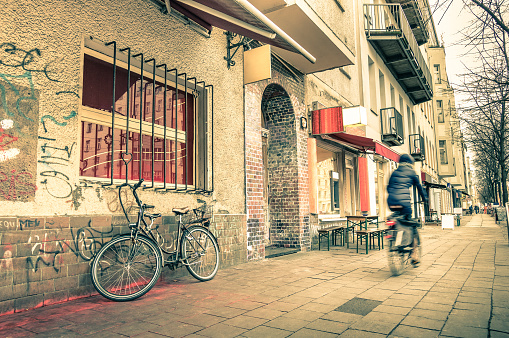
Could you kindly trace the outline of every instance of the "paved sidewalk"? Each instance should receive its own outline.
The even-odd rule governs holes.
[[[420,337],[509,337],[509,250],[506,227],[497,225],[491,216],[478,214],[464,219],[462,226],[453,230],[427,226],[421,232],[423,239],[423,255],[421,267],[409,269],[400,277],[393,277],[389,274],[385,251],[373,250],[368,255],[355,253],[355,249],[335,247],[330,251],[315,251],[288,255],[220,270],[214,281],[202,283],[188,277],[158,285],[146,295],[134,302],[116,303],[97,296],[0,317],[0,336],[74,337],[88,335],[99,337],[122,337],[129,336],[152,337],[237,337]]]

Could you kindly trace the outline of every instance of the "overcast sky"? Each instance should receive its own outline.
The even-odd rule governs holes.
[[[464,56],[467,47],[458,44],[462,36],[460,32],[467,27],[472,18],[467,9],[463,9],[463,2],[460,0],[453,0],[451,5],[447,8],[447,6],[442,6],[435,11],[437,3],[444,3],[449,4],[450,0],[430,0],[431,9],[433,12],[433,17],[439,40],[445,45],[446,57],[446,64],[448,77],[453,86],[461,82],[461,75],[466,73],[465,65],[472,66],[475,61]],[[456,94],[457,105],[460,104],[461,98]]]

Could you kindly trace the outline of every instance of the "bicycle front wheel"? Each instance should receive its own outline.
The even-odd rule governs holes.
[[[201,281],[207,281],[213,279],[217,272],[219,265],[219,248],[216,239],[208,229],[200,226],[193,226],[184,231],[181,241],[181,252],[183,261],[191,275]]]
[[[161,252],[152,240],[144,236],[137,236],[137,240],[132,240],[130,235],[124,235],[113,239],[101,248],[93,260],[91,268],[91,276],[93,284],[99,293],[110,300],[119,301],[127,301],[135,299],[145,294],[154,286],[158,279],[162,268],[162,259]]]

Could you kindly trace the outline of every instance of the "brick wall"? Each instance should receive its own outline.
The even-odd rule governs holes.
[[[272,78],[245,86],[246,122],[246,180],[247,194],[246,199],[248,218],[248,259],[264,258],[264,239],[266,232],[270,231],[272,244],[289,247],[298,247],[304,250],[310,249],[309,228],[309,203],[307,161],[307,130],[301,129],[298,122],[301,116],[307,117],[304,102],[304,79],[291,73],[280,63],[273,58],[272,63]],[[261,126],[262,114],[265,114],[266,127],[269,131],[268,154],[269,198],[270,229],[266,229],[263,206],[263,168]]]
[[[96,293],[89,276],[90,262],[95,252],[114,236],[128,232],[124,216],[98,216],[88,217],[72,216],[70,217],[48,217],[26,218],[18,217],[0,218],[0,314],[32,308],[92,295]],[[220,249],[221,267],[243,263],[246,259],[245,227],[246,215],[237,215],[220,214],[214,216],[211,229],[218,239]],[[172,249],[177,227],[174,216],[164,216],[158,219],[159,230],[168,248]],[[163,278],[170,278],[188,274],[184,267],[173,271],[163,267]]]

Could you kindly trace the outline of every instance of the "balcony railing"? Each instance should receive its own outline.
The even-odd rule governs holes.
[[[403,122],[402,115],[393,107],[380,110],[381,120],[382,142],[392,146],[396,146],[400,145],[404,143],[403,134]]]
[[[410,154],[414,159],[416,161],[423,161],[425,158],[425,142],[423,137],[419,134],[413,134],[409,135]]]
[[[428,24],[430,15],[426,3],[422,0],[388,0],[385,2],[396,4],[402,4],[401,5],[418,44],[421,45],[427,42],[429,38],[429,33],[427,29]]]
[[[422,102],[429,100],[432,94],[431,86],[432,82],[431,74],[427,65],[426,61],[421,52],[410,25],[400,4],[385,4],[381,5],[364,5],[364,24],[366,36],[372,42],[378,44],[375,47],[395,76],[398,81],[403,81],[408,74],[399,74],[396,66],[390,64],[396,62],[406,60],[410,65],[413,70],[415,77],[421,78],[420,83],[421,89],[428,92],[426,100],[418,100]],[[391,39],[398,42],[399,47],[380,44]],[[393,59],[395,50],[399,50],[395,55],[404,55],[404,59]],[[407,88],[409,91],[414,90],[411,88]]]

